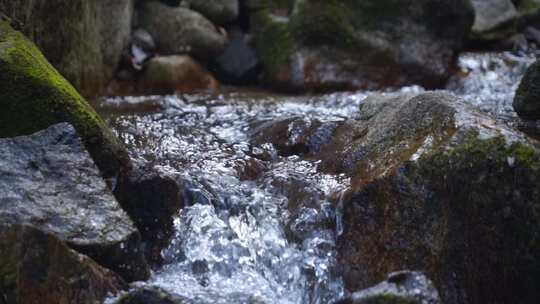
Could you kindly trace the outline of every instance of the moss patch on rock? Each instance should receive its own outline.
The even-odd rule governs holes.
[[[0,21],[0,137],[10,137],[30,134],[60,122],[70,122],[77,130],[94,160],[105,176],[115,175],[121,168],[129,163],[127,153],[122,146],[95,111],[63,77],[50,64],[36,46],[19,32],[14,30],[6,21]]]

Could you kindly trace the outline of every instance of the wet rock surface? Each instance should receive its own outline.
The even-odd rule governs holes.
[[[367,154],[351,153],[361,156],[352,163],[361,163],[367,159],[370,166],[355,166],[353,187],[344,201],[343,219],[344,231],[338,242],[339,259],[344,271],[345,284],[352,290],[364,288],[383,278],[389,272],[400,269],[416,269],[424,271],[434,282],[444,303],[461,303],[506,302],[518,296],[520,302],[533,303],[538,300],[532,284],[538,279],[537,250],[539,223],[536,211],[540,205],[540,194],[534,185],[538,183],[540,154],[522,134],[465,105],[457,98],[444,93],[425,93],[412,98],[402,96],[389,101],[379,97],[375,102],[368,100],[363,104],[360,113],[369,116],[372,123],[385,118],[385,128],[375,128],[353,145],[357,151],[372,151],[368,143],[372,140],[378,144],[373,147],[383,148],[374,159]],[[374,175],[361,175],[367,168],[385,168]],[[399,108],[394,118],[386,115]]]
[[[389,274],[385,281],[377,285],[364,290],[353,293],[348,297],[335,303],[338,304],[398,304],[402,303],[419,304],[437,304],[441,303],[438,293],[430,280],[423,274],[419,272],[403,271]]]
[[[102,303],[105,298],[118,292],[127,286],[119,276],[111,271],[102,267],[89,258],[76,252],[51,233],[43,231],[35,226],[23,224],[8,224],[4,222],[0,225],[0,285],[0,298],[2,303],[10,304],[37,303]]]
[[[195,304],[195,302],[187,300],[187,299],[177,296],[171,294],[162,289],[154,287],[144,287],[137,289],[133,290],[119,298],[114,304]]]
[[[162,262],[161,250],[167,246],[173,233],[173,219],[184,205],[183,191],[184,193],[183,185],[172,176],[148,165],[141,164],[137,164],[133,170],[123,176],[119,179],[114,191],[115,195],[122,207],[134,222],[141,234],[145,247],[147,260],[157,265]]]
[[[512,0],[473,0],[472,3],[475,10],[475,21],[472,30],[477,33],[492,30],[508,21],[518,17],[518,12]]]
[[[140,236],[132,222],[118,204],[103,180],[98,169],[84,148],[74,128],[64,122],[32,135],[7,139],[0,139],[0,170],[2,178],[0,182],[0,217],[3,223],[15,224],[27,223],[49,232],[75,249],[91,257],[102,265],[115,271],[128,281],[145,279],[150,274],[141,247]]]
[[[176,54],[189,54],[197,58],[207,59],[220,54],[224,49],[227,42],[227,37],[214,25],[201,14],[183,7],[171,7],[156,1],[145,1],[139,11],[139,20],[140,26],[146,30],[154,37],[158,51],[165,55]]]

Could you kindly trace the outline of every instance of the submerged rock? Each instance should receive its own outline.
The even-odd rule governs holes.
[[[540,188],[540,152],[520,133],[496,122],[485,114],[477,112],[458,98],[444,92],[431,92],[414,96],[373,97],[362,105],[360,124],[365,123],[366,133],[349,144],[344,168],[353,176],[353,189],[345,196],[343,214],[344,231],[339,240],[339,263],[343,266],[345,284],[352,290],[364,288],[379,281],[389,272],[401,269],[416,269],[423,272],[434,281],[444,303],[535,303],[540,300],[535,284],[540,278]]]
[[[202,15],[194,11],[181,7],[171,7],[156,1],[147,1],[141,6],[139,19],[140,26],[148,31],[155,39],[158,51],[166,55],[175,54],[189,54],[195,57],[204,59],[218,56],[225,48],[227,41],[227,36]]]
[[[129,166],[129,159],[126,151],[110,130],[94,110],[60,74],[51,66],[34,44],[27,39],[19,32],[12,29],[8,23],[0,19],[0,137],[10,137],[30,134],[48,127],[53,124],[61,122],[69,122],[76,128],[89,152],[105,177],[116,176],[121,169]]]
[[[31,225],[9,225],[3,222],[0,226],[0,286],[0,298],[2,303],[10,304],[39,303],[102,303],[105,298],[124,289],[126,285],[121,278],[111,271],[102,267],[86,256],[76,253],[51,233],[45,232]]]
[[[94,97],[101,93],[112,78],[121,56],[122,51],[127,45],[130,37],[134,0],[97,0],[93,1],[81,0],[50,0],[44,1],[22,0],[0,0],[0,11],[11,17],[23,33],[39,46],[48,60],[65,77],[85,96]]]
[[[424,274],[417,272],[402,271],[389,274],[385,281],[367,289],[353,293],[348,297],[335,303],[337,304],[425,304],[437,304],[441,303],[437,291],[430,280]]]
[[[528,68],[516,92],[513,104],[514,109],[519,116],[527,120],[540,120],[540,61],[537,61]]]
[[[94,163],[84,148],[74,128],[65,122],[32,135],[0,140],[0,219],[2,223],[14,224],[27,223],[52,234],[73,248],[89,256],[102,265],[113,270],[129,281],[146,279],[149,275],[149,270],[141,248],[140,235],[129,218],[121,208],[106,185]]]
[[[139,230],[145,243],[146,256],[149,261],[159,264],[162,259],[161,254],[161,250],[168,245],[170,238],[173,233],[173,217],[177,215],[179,211],[183,206],[183,188],[181,184],[172,177],[163,172],[158,171],[156,168],[150,168],[140,165],[135,167],[132,171],[120,178],[115,189],[115,195],[123,208],[129,215]]]
[[[264,75],[269,84],[280,88],[298,90],[331,90],[336,89],[377,88],[410,84],[420,84],[427,87],[441,87],[449,76],[456,55],[473,24],[474,12],[468,0],[437,1],[396,1],[392,0],[374,1],[331,1],[297,0],[289,15],[282,15],[291,2],[273,7],[253,5],[252,20],[257,52],[264,66]]]

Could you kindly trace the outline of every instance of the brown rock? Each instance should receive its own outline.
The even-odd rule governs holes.
[[[111,271],[102,267],[86,256],[77,253],[51,234],[42,231],[32,226],[22,225],[9,225],[1,224],[0,232],[0,302],[10,304],[31,304],[36,303],[53,304],[100,303],[110,294],[114,294],[127,286],[121,278]]]

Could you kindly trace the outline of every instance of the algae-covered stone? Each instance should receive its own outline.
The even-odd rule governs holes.
[[[342,164],[354,178],[352,190],[345,195],[343,215],[344,231],[338,241],[339,262],[344,270],[344,279],[348,288],[355,290],[367,287],[384,278],[386,273],[402,269],[415,269],[425,272],[439,290],[443,303],[536,303],[540,300],[536,285],[540,277],[540,151],[523,134],[497,122],[485,114],[479,112],[451,94],[430,92],[416,96],[399,95],[391,97],[374,96],[362,105],[359,123],[365,127],[364,132],[344,148],[346,159]]]
[[[69,122],[74,126],[82,138],[86,147],[105,176],[115,176],[121,168],[128,165],[129,161],[126,151],[99,116],[92,108],[79,94],[54,68],[45,58],[35,45],[4,21],[0,22],[0,137],[10,137],[31,134],[58,122]]]
[[[376,88],[414,83],[430,87],[441,86],[448,77],[457,52],[460,48],[472,25],[474,14],[469,0],[437,1],[398,1],[394,0],[372,1],[337,1],[297,0],[288,15],[276,14],[276,8],[271,6],[262,6],[252,12],[252,20],[255,37],[255,45],[265,69],[265,76],[271,85],[298,90],[317,90],[367,88]]]
[[[517,90],[513,104],[514,109],[520,117],[530,120],[536,120],[540,119],[540,61],[537,61],[528,68]]]

